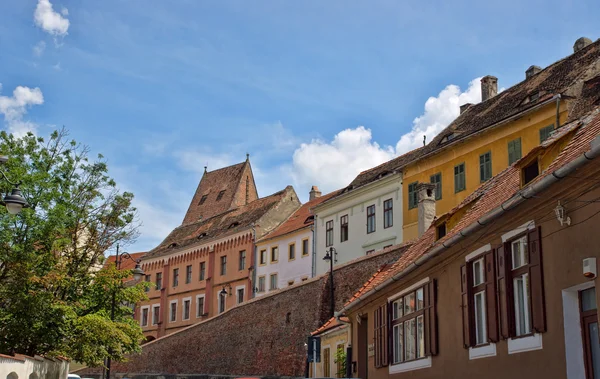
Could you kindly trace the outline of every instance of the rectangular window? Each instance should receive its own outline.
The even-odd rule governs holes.
[[[190,316],[190,314],[191,300],[184,300],[183,303],[183,320],[189,320]]]
[[[442,174],[440,173],[436,173],[430,177],[430,183],[435,185],[435,200],[439,200],[442,199]]]
[[[145,282],[151,282],[151,275],[145,275]],[[145,292],[149,292],[150,291],[150,287],[149,286],[145,288]]]
[[[288,260],[291,261],[295,259],[295,244],[293,243],[288,246]]]
[[[265,292],[266,288],[265,287],[265,283],[266,279],[265,276],[262,276],[258,278],[258,287],[257,292]]]
[[[278,260],[278,247],[272,247],[271,250],[271,262],[277,262]]]
[[[335,359],[336,366],[336,370],[337,378],[345,378],[346,374],[344,369],[345,365],[345,363],[343,359],[339,359],[338,357],[344,357],[345,353],[344,344],[337,344],[336,349],[336,361]]]
[[[326,247],[332,246],[333,244],[333,220],[331,220],[326,222]]]
[[[340,242],[344,242],[348,240],[348,215],[344,215],[340,217]]]
[[[228,295],[219,292],[218,303],[218,308],[219,314],[224,312],[225,311],[226,301],[226,296]]]
[[[521,140],[520,136],[519,138],[513,140],[508,142],[508,164],[511,165],[522,157]]]
[[[237,304],[239,304],[243,303],[244,299],[244,288],[241,288],[237,290]]]
[[[418,205],[418,199],[417,188],[418,182],[413,182],[408,185],[408,209],[412,209],[417,207]]]
[[[465,165],[464,163],[463,163],[460,164],[455,166],[454,169],[454,179],[455,193],[461,192],[462,191],[466,189]]]
[[[384,228],[388,228],[393,226],[393,201],[390,197],[390,199],[384,201]]]
[[[270,277],[270,290],[274,290],[277,289],[277,281],[278,277],[277,274],[271,274]]]
[[[199,279],[200,281],[205,280],[206,267],[206,263],[205,262],[201,262],[199,268]]]
[[[162,273],[156,273],[156,290],[161,290],[162,288]]]
[[[554,124],[547,126],[539,130],[540,142],[541,143],[548,139],[551,135],[551,134],[554,130]]]
[[[492,177],[492,169],[491,152],[487,152],[479,156],[480,176],[480,182],[484,182],[488,180]]]
[[[220,275],[222,276],[226,275],[227,267],[227,256],[221,256],[220,259]]]
[[[513,281],[515,321],[515,335],[517,336],[526,335],[531,333],[530,318],[529,291],[528,290],[529,286],[528,279],[528,274],[523,274],[518,276],[514,276]]]
[[[201,298],[200,296],[196,298],[197,300],[197,317],[199,317],[203,316],[205,312],[204,307],[204,300],[205,300],[203,296]]]
[[[187,284],[191,283],[192,277],[192,265],[188,265],[187,267],[186,265],[186,284]]]
[[[372,205],[367,207],[367,233],[372,233],[376,231],[375,205]]]
[[[267,250],[264,249],[260,251],[260,262],[259,262],[261,265],[265,265],[267,262]]]
[[[151,309],[153,310],[152,321],[152,325],[156,325],[159,323],[160,315],[160,305],[156,305]]]
[[[173,287],[177,287],[178,286],[179,268],[175,268],[174,270],[173,268]]]
[[[373,341],[375,357],[374,365],[378,368],[388,365],[388,340],[387,336],[388,330],[388,314],[386,306],[382,306],[375,309],[373,316],[374,316],[373,325]]]
[[[330,377],[330,348],[324,348],[323,351],[323,360],[322,358],[323,366],[323,376],[326,377]]]
[[[142,308],[142,315],[141,322],[141,326],[147,326],[148,324],[148,316],[149,310],[146,306],[145,308]]]
[[[170,303],[170,322],[175,322],[177,317],[177,302],[174,302]]]
[[[246,251],[244,250],[239,252],[239,271],[241,271],[245,270],[246,256]]]
[[[306,256],[309,255],[309,241],[308,239],[304,239],[302,242],[302,256]]]

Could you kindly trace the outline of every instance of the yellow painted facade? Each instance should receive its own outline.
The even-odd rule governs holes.
[[[550,103],[519,118],[498,126],[485,129],[463,140],[452,144],[446,148],[420,159],[410,164],[403,169],[403,236],[404,242],[418,237],[418,206],[409,210],[409,184],[417,182],[422,183],[429,183],[432,175],[441,173],[442,198],[436,201],[436,215],[440,216],[450,211],[481,185],[479,159],[481,155],[491,151],[492,176],[496,175],[509,166],[508,149],[508,142],[521,138],[521,156],[525,156],[532,149],[540,144],[540,129],[556,124],[556,103]],[[464,162],[465,166],[466,189],[455,193],[454,172],[454,167]],[[562,101],[559,108],[559,116],[561,126],[568,117],[566,107]]]
[[[342,348],[344,352],[348,345],[350,328],[346,325],[331,331],[325,332],[320,335],[321,339],[321,362],[316,363],[316,375],[314,371],[315,364],[310,363],[309,370],[310,377],[315,378],[322,378],[326,377],[331,378],[345,377],[345,375],[339,375],[338,370],[340,367],[336,359],[336,352],[338,348]]]

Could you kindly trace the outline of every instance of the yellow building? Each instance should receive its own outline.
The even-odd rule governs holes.
[[[311,334],[315,337],[320,337],[321,341],[321,353],[320,362],[312,363],[309,368],[309,373],[311,378],[345,378],[345,362],[347,350],[350,341],[349,334],[350,330],[348,317],[342,317],[341,321],[334,317],[329,320],[322,326]]]
[[[567,122],[578,118],[599,101],[600,85],[600,40],[593,43],[588,39],[580,39],[575,44],[573,54],[543,69],[533,65],[527,70],[525,80],[498,94],[496,77],[487,76],[482,79],[482,102],[474,105],[468,104],[462,105],[460,116],[427,145],[411,153],[411,160],[400,168],[403,174],[402,186],[403,198],[403,239],[407,241],[418,237],[418,212],[416,187],[418,183],[436,183],[436,213],[438,217],[450,211],[484,182],[496,175],[537,146],[555,130]]]

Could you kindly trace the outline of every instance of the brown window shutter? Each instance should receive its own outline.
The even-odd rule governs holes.
[[[546,332],[545,306],[542,263],[541,230],[539,226],[535,229],[528,232],[529,266],[530,294],[531,301],[532,325],[534,330],[539,333]]]
[[[374,312],[374,334],[373,332],[374,338],[374,353],[375,367],[381,367],[380,354],[381,354],[380,349],[379,343],[380,341],[379,335],[380,329],[380,316],[381,308],[377,308]]]
[[[426,356],[433,356],[438,354],[438,340],[437,329],[436,306],[436,280],[434,279],[424,286],[424,292],[425,296],[424,321],[426,333],[425,334]]]
[[[497,308],[496,283],[495,272],[495,266],[494,251],[486,253],[484,261],[485,262],[486,298],[486,310],[487,324],[488,340],[491,342],[495,342],[499,341],[498,327]]]
[[[464,264],[466,265],[461,266],[461,286],[462,300],[461,305],[462,313],[463,335],[463,344],[466,349],[474,345],[471,331],[472,327],[470,307],[470,292],[469,279],[468,281],[469,275],[468,264]]]
[[[509,251],[509,245],[507,244],[496,249],[497,290],[498,294],[498,321],[500,336],[503,339],[508,339],[511,335],[511,330],[512,318],[510,316],[512,293],[511,289],[512,287],[509,282],[510,278],[508,268],[510,260],[508,259]]]
[[[382,317],[383,321],[381,330],[382,332],[382,336],[381,340],[382,344],[382,349],[381,366],[388,366],[389,351],[389,347],[390,343],[389,340],[389,326],[391,318],[389,315],[389,307],[387,303],[381,307],[382,313]]]

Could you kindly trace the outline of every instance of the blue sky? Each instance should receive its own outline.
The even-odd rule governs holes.
[[[241,161],[250,153],[261,197],[292,184],[303,200],[313,184],[327,192],[346,185],[358,173],[419,145],[426,134],[429,140],[457,115],[460,103],[480,101],[479,78],[490,73],[498,77],[500,87],[506,88],[524,79],[524,72],[532,63],[543,67],[571,53],[574,40],[583,35],[595,40],[600,36],[600,1],[570,1],[411,2],[407,1],[198,1],[194,0],[154,1],[0,0],[0,126],[12,131],[32,130],[45,136],[54,128],[65,125],[73,138],[104,154],[121,189],[134,192],[142,226],[140,238],[128,251],[150,250],[174,227],[180,223],[206,164],[210,170]]]

